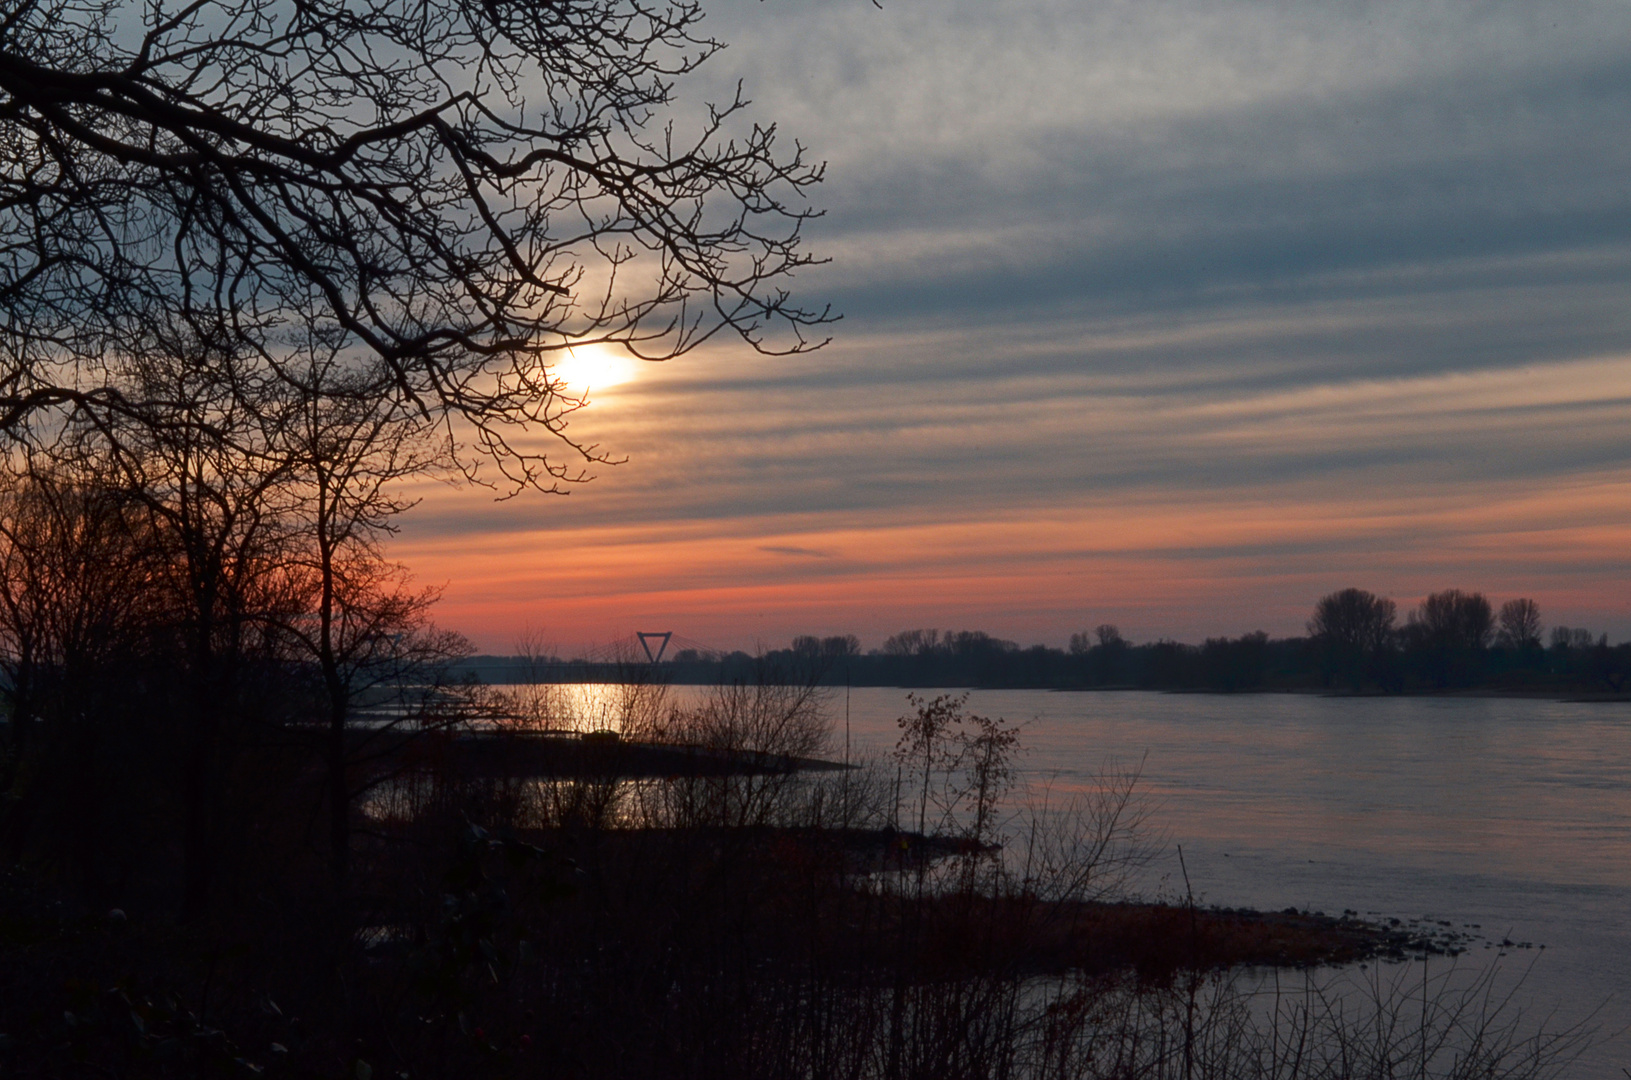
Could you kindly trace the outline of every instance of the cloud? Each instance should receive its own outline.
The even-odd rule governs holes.
[[[838,4],[759,9],[741,46],[720,57],[720,71],[746,75],[764,109],[834,159],[823,197],[832,212],[814,235],[831,243],[835,263],[819,281],[860,318],[989,320],[1072,302],[1119,310],[1207,301],[1219,289],[1313,290],[1335,272],[1418,274],[1424,268],[1626,243],[1629,70],[1623,12],[1611,4],[1581,5],[1562,27],[1511,6],[1219,4],[905,3],[878,14]]]
[[[1064,637],[1087,609],[1176,636],[1299,627],[1318,591],[1357,582],[1398,595],[1443,585],[1539,590],[1571,616],[1631,628],[1623,581],[1631,445],[1631,27],[1618,3],[1582,2],[1561,19],[1542,6],[1422,3],[1322,5],[1213,0],[1082,5],[1068,0],[890,0],[881,12],[858,0],[727,0],[712,27],[732,45],[680,94],[723,96],[742,77],[758,111],[832,163],[810,241],[833,259],[794,282],[800,296],[834,300],[846,315],[834,345],[809,357],[766,359],[721,342],[599,394],[571,431],[630,459],[565,499],[523,499],[493,507],[483,491],[432,489],[398,546],[449,586],[449,610],[504,622],[527,595],[591,624],[621,611],[740,630],[738,644],[769,633],[954,624]]]
[[[773,554],[777,554],[801,558],[829,559],[833,557],[832,553],[825,551],[789,545],[759,545],[758,550]]]

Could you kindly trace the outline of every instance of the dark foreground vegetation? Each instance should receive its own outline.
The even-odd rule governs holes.
[[[45,735],[65,719],[43,713],[32,749],[19,749],[5,824],[11,866],[0,879],[0,1069],[22,1076],[556,1077],[1527,1077],[1556,1075],[1580,1042],[1579,1033],[1541,1034],[1506,1012],[1484,978],[1373,969],[1346,984],[1305,969],[1432,948],[1431,944],[1350,919],[1199,910],[1179,897],[1158,905],[1117,902],[1151,850],[1132,775],[1110,772],[1070,799],[1026,796],[1011,771],[1017,731],[1000,720],[968,715],[957,698],[911,701],[891,759],[835,768],[822,690],[769,679],[718,688],[683,710],[657,684],[628,686],[613,733],[565,734],[553,688],[447,688],[348,739],[348,858],[336,862],[323,821],[325,756],[297,725],[261,721],[232,747],[238,767],[212,807],[219,843],[208,904],[190,907],[176,771],[132,745],[100,737],[59,744]],[[1236,973],[1248,963],[1302,969],[1276,998],[1248,994]],[[80,736],[117,724],[76,716]]]
[[[1078,689],[1105,688],[1225,692],[1279,690],[1407,694],[1471,691],[1615,697],[1631,693],[1631,643],[1610,645],[1606,636],[1558,625],[1544,636],[1537,603],[1526,598],[1509,601],[1497,612],[1482,594],[1449,590],[1431,595],[1398,626],[1395,602],[1355,588],[1320,599],[1304,637],[1273,639],[1261,631],[1189,644],[1168,640],[1133,644],[1111,624],[1073,635],[1068,649],[1021,645],[978,631],[910,630],[890,637],[881,648],[864,652],[855,636],[799,637],[788,647],[759,656],[681,648],[658,665],[669,681],[701,685],[749,677],[762,660],[809,673],[829,685]],[[478,656],[459,665],[462,672],[492,683],[534,681],[618,682],[645,663],[565,659],[533,655],[517,657]]]

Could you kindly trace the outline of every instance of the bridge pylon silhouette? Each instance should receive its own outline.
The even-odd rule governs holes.
[[[645,652],[649,662],[655,664],[660,662],[665,651],[673,636],[672,630],[663,632],[636,632],[636,636]],[[651,650],[654,641],[658,643],[655,653]]]

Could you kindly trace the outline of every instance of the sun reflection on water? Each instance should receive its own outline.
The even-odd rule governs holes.
[[[675,703],[672,687],[660,684],[569,683],[516,685],[506,688],[517,723],[527,730],[582,733],[611,730],[628,736],[651,731]]]

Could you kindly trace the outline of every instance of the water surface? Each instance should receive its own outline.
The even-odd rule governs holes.
[[[1520,993],[1532,1015],[1555,1012],[1555,1023],[1594,1016],[1606,1040],[1570,1074],[1595,1080],[1624,1080],[1620,1066],[1631,1060],[1631,890],[1631,706],[1484,698],[1330,698],[1302,695],[1176,695],[1134,692],[975,691],[968,708],[1025,723],[1025,774],[1065,791],[1089,784],[1105,764],[1142,765],[1141,787],[1169,841],[1145,888],[1182,893],[1176,846],[1181,844],[1191,886],[1199,900],[1220,905],[1359,912],[1404,919],[1443,919],[1483,935],[1459,964],[1499,963],[1510,974],[1527,971]],[[864,688],[847,692],[848,729],[855,748],[887,753],[894,745],[897,718],[907,707],[903,690]],[[847,698],[841,689],[833,705],[842,741]],[[1503,939],[1535,948],[1502,948]]]

